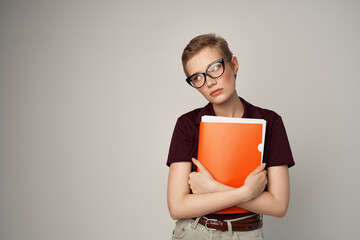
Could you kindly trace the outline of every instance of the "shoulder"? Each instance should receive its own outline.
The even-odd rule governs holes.
[[[179,119],[183,121],[190,121],[195,122],[196,119],[200,112],[202,108],[197,108],[193,110],[192,110],[181,115],[178,119]]]
[[[198,108],[183,114],[179,117],[177,119],[174,130],[173,136],[183,136],[187,138],[191,138],[196,132],[197,126],[197,119],[200,113],[202,108]]]
[[[244,103],[246,111],[246,117],[253,118],[257,118],[266,120],[269,123],[277,122],[277,121],[281,120],[281,116],[279,114],[272,110],[257,106],[254,105],[242,99],[243,104]]]

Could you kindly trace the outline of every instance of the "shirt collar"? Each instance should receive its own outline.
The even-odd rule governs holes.
[[[201,117],[205,115],[215,116],[215,113],[211,102],[210,101],[207,105],[200,110],[196,118],[196,120],[195,124],[198,125],[199,125],[201,121]]]

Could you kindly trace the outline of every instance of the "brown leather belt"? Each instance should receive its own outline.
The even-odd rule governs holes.
[[[227,221],[214,219],[210,219],[203,217],[200,218],[199,223],[205,226],[207,230],[211,230],[215,231],[217,230],[224,231],[228,231],[228,223],[226,222],[230,222],[233,231],[249,231],[261,228],[263,224],[261,215],[257,214],[253,216],[243,219],[235,221],[229,220]]]

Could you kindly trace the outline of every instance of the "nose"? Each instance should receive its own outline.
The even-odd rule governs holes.
[[[212,78],[208,76],[207,75],[206,83],[208,87],[210,87],[216,84],[217,83],[216,79]]]

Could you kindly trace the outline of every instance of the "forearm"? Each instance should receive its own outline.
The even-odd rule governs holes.
[[[238,207],[245,209],[252,212],[279,217],[282,217],[286,214],[289,202],[289,198],[290,192],[288,171],[287,166],[281,166],[269,168],[268,173],[269,182],[268,183],[268,191],[265,191],[257,197],[249,201],[237,204]],[[211,186],[213,186],[213,192],[222,191],[228,191],[234,188],[233,187],[227,186],[218,182],[217,182]]]
[[[242,203],[249,201],[250,197],[247,193],[245,188],[234,188],[227,191],[222,191],[210,193],[194,194],[186,194],[177,201],[169,204],[169,208],[172,219],[191,218],[201,216],[215,212],[219,210],[223,209]]]
[[[236,206],[247,210],[255,213],[274,216],[279,217],[283,217],[285,214],[287,210],[287,203],[282,202],[276,199],[274,195],[269,192],[265,191],[263,193],[256,198],[252,199],[252,200],[236,204]],[[228,191],[235,188],[229,186],[223,185],[218,185],[217,191]]]
[[[261,194],[267,181],[266,178],[266,171],[264,171],[265,165],[261,165],[250,174],[245,181],[245,184],[239,188],[229,188],[225,190],[217,191],[200,191],[192,189],[194,194],[190,194],[190,186],[198,185],[194,179],[198,175],[195,173],[191,173],[191,164],[186,162],[180,162],[171,164],[169,173],[168,184],[168,205],[170,214],[173,219],[190,218],[202,216],[208,214],[243,203],[247,202]],[[212,178],[210,174],[204,169],[200,173]]]
[[[247,202],[244,202],[237,205],[238,207],[243,208],[249,211],[261,214],[274,216],[279,218],[284,217],[287,211],[288,205],[288,201],[281,201],[280,199],[276,199],[274,195],[269,192],[264,191],[260,196]]]

